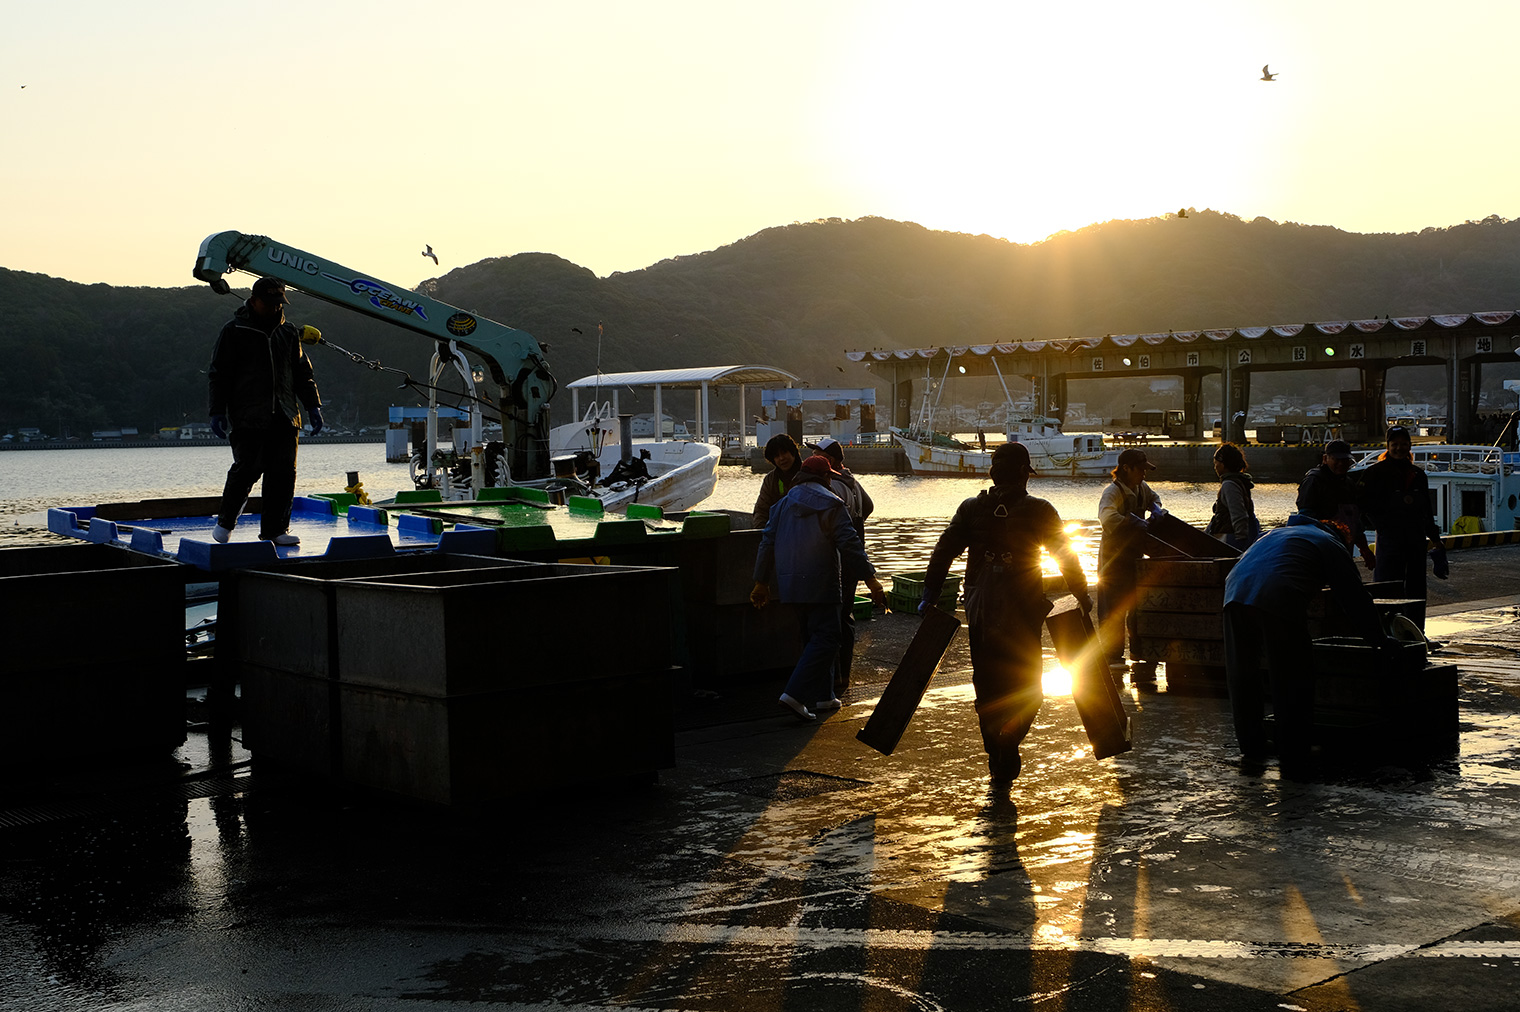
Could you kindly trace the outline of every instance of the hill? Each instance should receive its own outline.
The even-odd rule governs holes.
[[[603,371],[749,362],[781,365],[817,386],[869,386],[877,381],[842,357],[844,350],[969,343],[1502,309],[1514,303],[1520,268],[1520,222],[1495,217],[1417,233],[1367,235],[1204,210],[1149,220],[1105,222],[1027,246],[878,218],[817,221],[770,228],[711,252],[677,258],[604,278],[549,253],[522,253],[461,267],[420,286],[436,298],[535,334],[561,382]],[[12,311],[0,323],[0,432],[33,425],[50,432],[133,425],[144,431],[205,417],[204,370],[215,334],[236,303],[203,287],[156,289],[86,285],[0,268],[0,297]],[[290,316],[364,356],[423,377],[431,349],[410,334],[298,296]],[[382,425],[389,404],[418,402],[395,379],[318,348],[314,356],[331,424]],[[606,329],[598,350],[597,323]]]

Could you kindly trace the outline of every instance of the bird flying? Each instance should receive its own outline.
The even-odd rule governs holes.
[[[1262,69],[1262,76],[1259,80],[1271,82],[1279,75],[1269,72],[1268,67],[1270,65],[1264,65]]]
[[[432,249],[430,245],[426,245],[425,249],[420,255],[431,258],[435,264],[435,266],[438,265],[438,258]]]

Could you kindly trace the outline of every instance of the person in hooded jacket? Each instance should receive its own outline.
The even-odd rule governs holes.
[[[1251,490],[1255,484],[1246,470],[1246,460],[1240,448],[1234,444],[1225,442],[1215,451],[1213,462],[1216,475],[1221,479],[1220,487],[1206,533],[1243,552],[1260,536],[1261,526],[1255,513]]]
[[[1344,526],[1297,513],[1290,515],[1285,526],[1266,532],[1235,562],[1226,579],[1222,620],[1227,681],[1243,772],[1258,773],[1268,753],[1268,736],[1262,719],[1265,697],[1270,689],[1281,773],[1292,780],[1310,776],[1314,697],[1314,663],[1308,620],[1308,606],[1319,590],[1327,585],[1355,632],[1369,645],[1380,649],[1390,645],[1351,553],[1351,533]]]
[[[854,524],[864,544],[865,522],[874,510],[874,504],[869,494],[843,462],[843,449],[840,443],[830,437],[823,437],[814,447],[815,451],[827,455],[837,475],[830,480],[830,487],[846,504]],[[845,692],[850,684],[854,653],[856,619],[853,613],[858,580],[846,578],[842,590],[841,621],[841,642],[834,675],[835,695]]]
[[[1021,773],[1020,745],[1030,729],[1043,700],[1041,627],[1053,604],[1045,597],[1040,554],[1042,547],[1057,559],[1069,589],[1085,612],[1093,608],[1083,571],[1055,508],[1048,501],[1028,495],[1027,480],[1033,472],[1027,447],[1017,442],[1001,444],[992,454],[990,470],[994,486],[962,502],[934,547],[925,577],[920,614],[937,602],[951,563],[966,551],[965,604],[978,719],[994,791],[1003,789]]]
[[[828,486],[837,476],[828,457],[815,453],[801,464],[787,493],[770,509],[757,553],[751,601],[759,609],[771,602],[770,583],[776,581],[780,601],[795,610],[805,643],[779,703],[802,720],[814,720],[817,712],[837,709],[841,705],[833,689],[833,671],[840,644],[840,607],[843,583],[864,579],[876,604],[885,607],[886,594],[870,562],[845,504]]]
[[[262,478],[262,503],[259,538],[282,546],[298,545],[300,537],[288,532],[296,478],[297,449],[303,406],[309,417],[313,436],[322,430],[321,402],[310,361],[303,350],[298,330],[284,319],[284,306],[288,304],[284,282],[271,278],[258,278],[245,305],[238,308],[217,337],[208,371],[209,412],[213,434],[229,440],[235,460],[227,475],[213,537],[218,542],[228,542],[254,484]]]
[[[764,530],[773,506],[795,482],[802,457],[796,442],[789,434],[779,433],[768,440],[764,450],[765,459],[772,464],[773,469],[764,476],[752,513],[752,528]]]

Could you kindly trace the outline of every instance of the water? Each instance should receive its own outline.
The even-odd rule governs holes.
[[[226,446],[0,451],[0,547],[57,543],[45,530],[47,508],[155,498],[219,495],[231,457]],[[984,479],[865,475],[860,478],[875,502],[875,512],[867,528],[867,548],[875,565],[888,573],[924,570],[935,540],[960,502],[988,486]],[[347,484],[347,471],[358,471],[366,489],[375,499],[412,486],[407,463],[386,464],[383,443],[302,445],[299,456],[297,490],[302,493],[341,491]],[[1051,501],[1070,529],[1076,549],[1090,573],[1096,568],[1097,505],[1107,479],[1036,479],[1030,493]],[[1171,513],[1200,527],[1208,522],[1217,490],[1215,483],[1156,482],[1152,484]],[[742,467],[723,466],[715,492],[704,507],[751,511],[763,477]],[[1294,508],[1295,484],[1262,484],[1254,489],[1255,508],[1265,528],[1281,523]]]

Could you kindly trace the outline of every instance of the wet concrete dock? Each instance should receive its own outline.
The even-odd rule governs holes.
[[[1126,690],[1137,748],[1116,760],[1092,761],[1070,697],[1050,695],[1025,749],[1025,771],[1005,798],[988,793],[962,633],[895,754],[885,758],[855,740],[917,619],[890,615],[863,624],[856,682],[841,713],[807,726],[775,709],[776,684],[757,680],[678,700],[677,766],[650,784],[619,780],[484,810],[446,812],[282,782],[260,769],[231,734],[198,725],[176,759],[142,769],[96,770],[0,794],[0,1007],[23,1009],[450,1009],[454,1008],[730,1010],[771,1009],[1514,1009],[1520,988],[1520,575],[1520,549],[1501,548],[1452,559],[1462,586],[1434,585],[1431,628],[1461,672],[1461,754],[1423,768],[1343,762],[1308,784],[1238,772],[1223,698]],[[70,748],[68,728],[58,729],[59,756]]]

